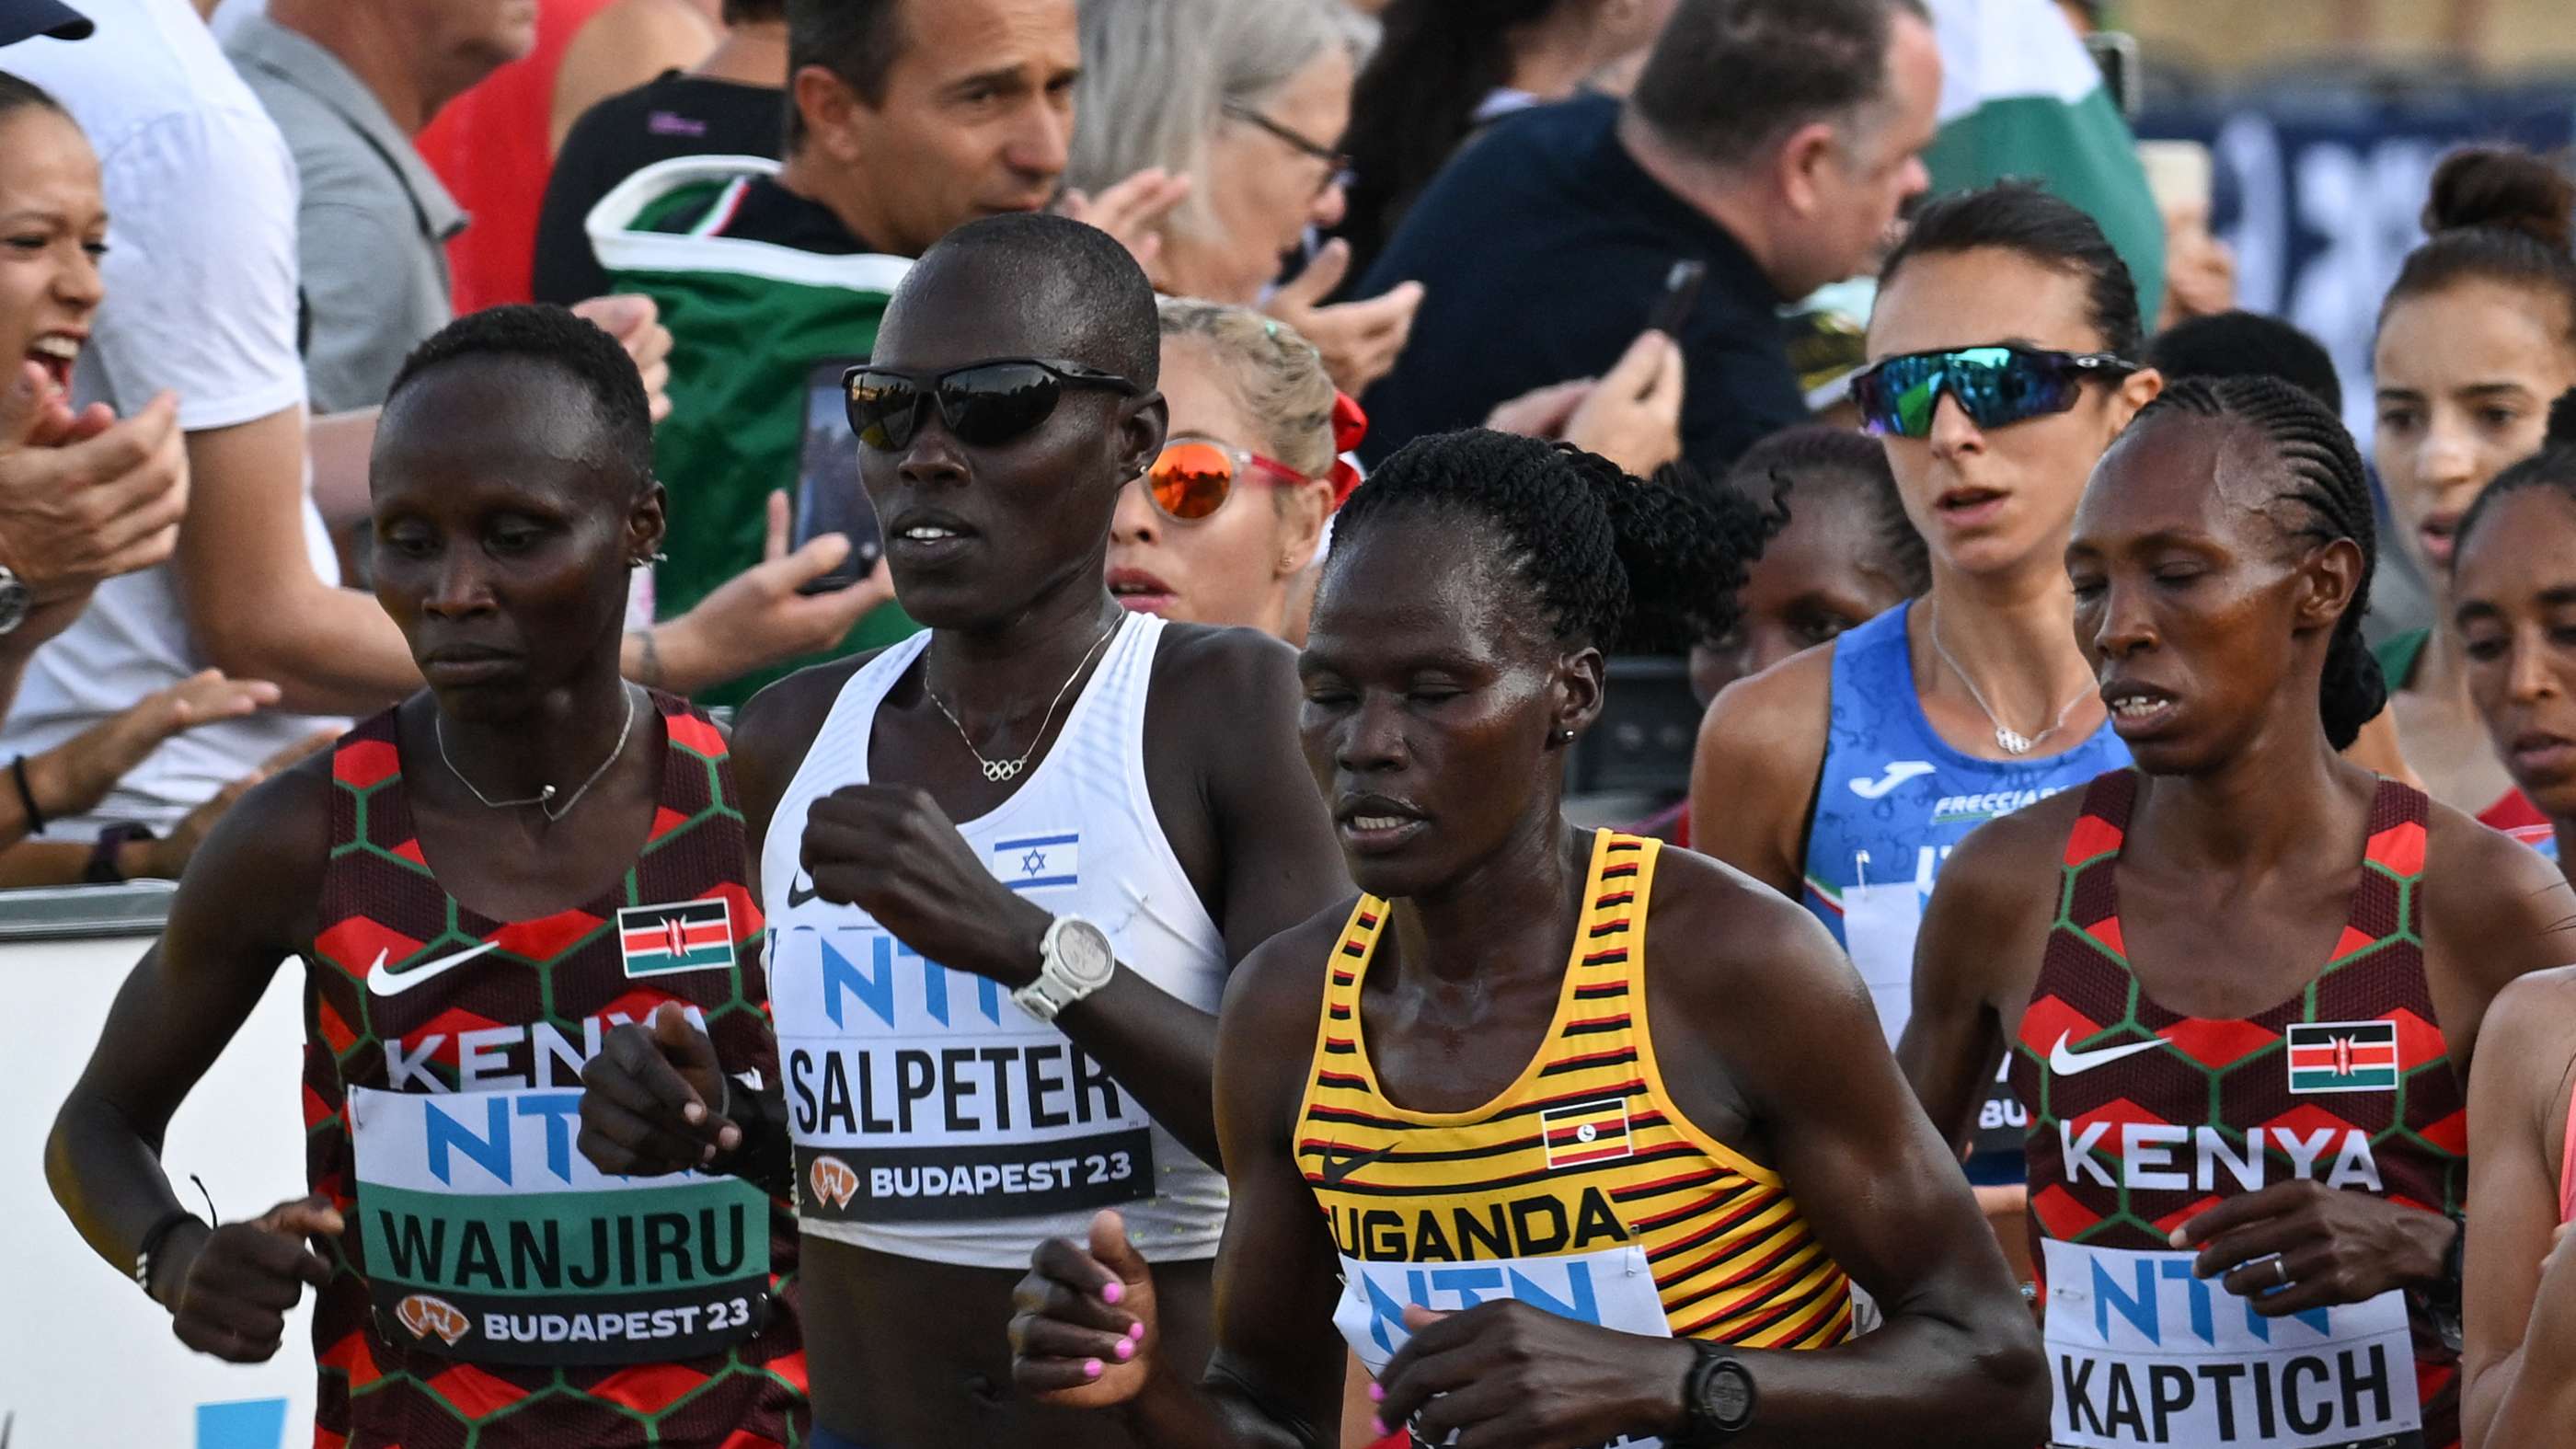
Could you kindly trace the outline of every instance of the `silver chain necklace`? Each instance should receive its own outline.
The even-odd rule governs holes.
[[[2054,721],[2032,736],[2026,736],[2002,723],[1985,700],[1975,683],[1942,643],[1939,631],[1939,615],[1936,611],[1926,632],[1937,654],[1964,686],[1992,726],[1997,744],[2009,755],[2017,757],[2029,753],[2039,741],[2057,733],[2075,707],[2094,691],[2089,688],[2077,692],[2057,711]]]
[[[630,736],[636,713],[635,694],[631,688],[623,688],[626,706],[625,718],[615,745],[604,760],[557,810],[550,803],[559,791],[551,784],[542,787],[538,795],[519,799],[495,800],[485,795],[460,769],[449,754],[443,731],[443,715],[434,716],[434,733],[441,758],[447,769],[485,808],[497,810],[536,806],[549,822],[558,822],[570,813],[621,756]]]
[[[1027,750],[1015,759],[997,761],[984,757],[954,712],[925,684],[925,693],[956,730],[970,752],[977,760],[986,779],[991,782],[1010,781],[1023,772],[1045,736],[1053,715],[1076,680],[1125,621],[1124,612],[1112,622],[1068,676],[1050,704]]]

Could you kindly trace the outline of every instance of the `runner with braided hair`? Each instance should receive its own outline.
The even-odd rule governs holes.
[[[1982,827],[1952,857],[1927,912],[1902,1060],[1936,1125],[1962,1127],[2002,1056],[2031,1122],[2025,1155],[2059,1445],[2457,1444],[2461,1213],[2467,1190],[2466,1070],[2485,1009],[2507,982],[2566,957],[2569,896],[2547,862],[2468,817],[2340,757],[2385,691],[2359,636],[2375,548],[2366,481],[2351,439],[2320,402],[2276,379],[2178,382],[2112,446],[2082,497],[2067,553],[2077,629],[2113,725],[2137,764]]]
[[[1744,495],[1645,485],[1589,454],[1473,431],[1418,440],[1391,457],[1343,510],[1301,662],[1303,742],[1361,895],[1266,943],[1238,970],[1219,1022],[1216,1114],[1234,1204],[1216,1269],[1217,1349],[1202,1383],[1160,1351],[1154,1277],[1113,1213],[1038,1250],[1011,1329],[1018,1386],[1057,1403],[1121,1406],[1142,1445],[1319,1446],[1339,1416],[1343,1336],[1374,1373],[1378,1415],[1427,1443],[1549,1446],[1840,1442],[2028,1446],[2047,1400],[2029,1324],[1965,1185],[1880,1044],[1862,986],[1828,935],[1797,906],[1714,861],[1564,820],[1562,753],[1602,712],[1605,650],[1676,643],[1720,631],[1771,516]],[[1852,1338],[1854,1282],[1888,1306],[1887,1328]]]

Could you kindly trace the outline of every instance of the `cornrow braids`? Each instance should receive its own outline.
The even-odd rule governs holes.
[[[2347,749],[2387,702],[2387,683],[2359,627],[2368,607],[2377,551],[2374,515],[2366,473],[2351,437],[2338,418],[2308,392],[2271,376],[2241,376],[2225,378],[2190,378],[2173,385],[2139,414],[2132,426],[2175,414],[2234,421],[2254,430],[2272,450],[2286,472],[2286,486],[2278,497],[2301,506],[2307,519],[2287,529],[2293,536],[2324,543],[2349,539],[2359,548],[2363,567],[2353,595],[2336,626],[2320,685],[2320,709],[2327,738],[2336,751]]]
[[[2546,435],[2541,451],[2506,468],[2472,502],[2455,530],[2454,558],[2464,552],[2472,532],[2499,498],[2536,488],[2554,487],[2576,502],[2576,388],[2559,396],[2550,408]]]
[[[1674,468],[1651,482],[1635,479],[1604,458],[1564,445],[1479,429],[1422,437],[1399,449],[1358,488],[1335,521],[1337,538],[1355,539],[1396,516],[1422,510],[1486,524],[1502,538],[1510,571],[1529,586],[1555,637],[1617,651],[1676,651],[1732,628],[1749,566],[1778,524],[1780,515],[1732,490],[1710,488]]]
[[[1726,486],[1780,512],[1782,529],[1795,518],[1802,501],[1821,502],[1844,497],[1866,511],[1880,555],[1872,562],[1884,565],[1909,596],[1920,597],[1931,588],[1928,548],[1908,516],[1883,444],[1875,437],[1846,428],[1809,424],[1789,428],[1758,441],[1739,458],[1724,478]]]

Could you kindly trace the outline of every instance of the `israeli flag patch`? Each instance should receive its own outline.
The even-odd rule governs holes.
[[[997,878],[1017,892],[1075,886],[1079,880],[1079,832],[996,840],[991,847],[991,867]]]

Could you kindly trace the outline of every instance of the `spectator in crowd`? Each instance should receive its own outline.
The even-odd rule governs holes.
[[[568,305],[609,291],[609,279],[593,252],[587,230],[588,213],[619,183],[649,164],[685,155],[777,156],[784,126],[787,37],[784,0],[725,0],[723,38],[693,69],[667,71],[633,89],[601,100],[574,122],[557,152],[539,224],[534,279],[535,299]]]
[[[0,47],[40,35],[65,40],[85,39],[91,32],[91,25],[84,15],[58,0],[0,0]]]
[[[1942,62],[1919,0],[1682,0],[1628,101],[1582,97],[1511,119],[1462,155],[1425,193],[1360,291],[1372,296],[1410,279],[1429,287],[1415,345],[1370,395],[1373,458],[1415,436],[1480,422],[1498,403],[1563,378],[1597,374],[1619,357],[1654,313],[1678,258],[1706,263],[1706,279],[1677,333],[1692,382],[1683,410],[1684,457],[1708,475],[1720,475],[1750,442],[1807,416],[1776,315],[1782,304],[1870,266],[1903,202],[1926,186],[1918,154],[1933,138]]]
[[[1639,335],[1616,365],[1600,378],[1580,378],[1539,388],[1497,408],[1484,423],[1488,429],[1571,443],[1578,448],[1610,459],[1632,476],[1647,477],[1682,457],[1681,427],[1686,375],[1680,345],[1666,333],[1652,329]]]
[[[465,227],[468,218],[414,147],[414,138],[443,106],[536,43],[534,7],[357,5],[340,0],[270,0],[266,14],[246,18],[230,36],[226,52],[288,141],[299,181],[299,285],[310,328],[306,373],[311,407],[325,414],[378,406],[407,353],[451,319],[451,286],[445,244]]]
[[[2451,627],[2450,570],[2458,525],[2473,503],[2504,468],[2540,449],[2550,400],[2576,383],[2576,256],[2569,251],[2576,184],[2545,160],[2511,149],[2473,148],[2448,157],[2435,171],[2424,219],[2430,239],[2408,256],[2382,307],[2373,365],[2377,395],[2373,455],[2405,548],[2434,589],[2436,626],[2389,638],[2378,651],[2405,754],[2433,797],[2546,850],[2555,848],[2548,822],[2497,758],[2472,703],[2459,632]]]
[[[783,164],[744,158],[676,158],[641,170],[604,200],[590,218],[592,248],[612,279],[655,297],[674,332],[673,415],[657,432],[657,470],[671,485],[676,526],[654,581],[661,614],[689,607],[760,552],[766,496],[793,485],[805,501],[865,509],[854,474],[844,466],[804,467],[805,420],[820,406],[837,417],[841,373],[871,354],[886,301],[914,258],[954,227],[983,215],[1041,210],[1055,195],[1065,171],[1081,52],[1073,0],[788,0],[790,96]],[[911,622],[891,607],[861,621],[840,650],[873,647],[912,632]],[[704,697],[735,703],[781,671],[771,671]]]
[[[97,262],[108,228],[97,159],[78,128],[45,91],[0,72],[0,221],[8,231],[8,264],[0,269],[0,357],[20,359],[0,411],[0,560],[0,669],[10,690],[33,649],[66,627],[86,605],[97,577],[152,566],[168,556],[184,501],[183,466],[174,408],[165,398],[134,424],[117,426],[101,407],[75,417],[64,403],[72,367],[103,296]],[[276,700],[275,687],[208,671],[154,693],[50,749],[12,759],[0,808],[0,886],[54,885],[175,873],[230,796],[221,796],[166,839],[113,829],[93,841],[26,842],[53,817],[85,814],[166,738],[189,727],[243,717]]]
[[[1290,617],[1295,603],[1309,598],[1300,584],[1318,559],[1326,521],[1356,477],[1336,443],[1357,431],[1356,407],[1337,393],[1315,348],[1281,324],[1242,307],[1165,297],[1161,303],[1161,389],[1170,407],[1169,435],[1155,463],[1123,491],[1112,525],[1107,561],[1109,590],[1125,608],[1180,621],[1250,627],[1291,638],[1303,623]]]
[[[1640,60],[1674,9],[1675,0],[1396,0],[1383,12],[1384,36],[1356,83],[1347,143],[1352,169],[1346,216],[1334,233],[1351,244],[1353,279],[1366,274],[1414,201],[1457,148],[1502,117],[1587,90],[1622,95],[1633,85],[1632,64]]]
[[[191,730],[164,743],[93,812],[48,822],[48,838],[92,839],[107,824],[130,821],[161,831],[335,718],[378,707],[419,687],[419,674],[391,621],[372,597],[339,588],[339,568],[305,479],[308,444],[303,367],[298,353],[297,178],[289,146],[186,0],[91,0],[98,37],[74,46],[39,40],[10,51],[10,65],[53,90],[106,158],[102,185],[115,225],[102,273],[113,304],[102,310],[71,377],[76,399],[121,407],[173,390],[193,489],[171,564],[101,584],[89,611],[34,656],[0,742],[0,754],[37,753],[208,667],[277,685],[280,709]],[[628,636],[625,657],[630,676],[688,691],[842,631],[851,600],[800,598],[798,584],[839,564],[848,543],[829,537],[734,579],[690,616]],[[310,430],[313,451],[364,454],[372,417],[323,421]]]
[[[721,41],[725,20],[718,0],[613,0],[580,24],[555,68],[548,126],[549,153],[558,155],[573,126],[599,102],[676,70],[685,70],[702,63]]]
[[[1342,0],[1088,0],[1082,11],[1084,72],[1077,99],[1087,120],[1074,134],[1069,179],[1074,186],[1104,191],[1122,178],[1157,172],[1188,184],[1152,231],[1156,243],[1143,259],[1159,293],[1260,306],[1316,345],[1337,385],[1356,394],[1384,375],[1407,340],[1421,290],[1407,285],[1367,304],[1321,305],[1348,274],[1349,245],[1329,243],[1292,282],[1269,292],[1311,228],[1331,228],[1345,215],[1345,160],[1336,149],[1349,120],[1359,30]]]
[[[1843,634],[1930,589],[1928,550],[1908,516],[1883,444],[1861,431],[1804,425],[1760,441],[1740,459],[1721,484],[1776,509],[1783,519],[1751,566],[1727,635],[1700,641],[1690,653],[1691,687],[1704,708],[1725,686]]]
[[[2241,310],[2227,310],[2185,320],[2157,334],[2147,345],[2146,362],[2172,381],[2195,377],[2272,376],[2296,386],[2341,416],[2343,395],[2340,379],[2330,356],[2317,340],[2284,319]]]

